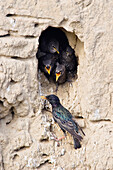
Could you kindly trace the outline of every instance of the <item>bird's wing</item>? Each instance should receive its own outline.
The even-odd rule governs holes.
[[[79,135],[76,130],[77,129],[76,125],[73,120],[68,117],[67,118],[63,116],[65,114],[62,114],[61,110],[60,112],[56,111],[58,112],[54,111],[53,112],[53,116],[54,118],[61,128],[67,131],[73,136],[79,140],[79,141],[82,140],[82,136]]]
[[[72,117],[72,119],[75,123],[76,124],[77,124],[79,131],[80,129],[82,133],[85,137],[85,134],[81,127],[79,125],[76,121],[74,117]]]

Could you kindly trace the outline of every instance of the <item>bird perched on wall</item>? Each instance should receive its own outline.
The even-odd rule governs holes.
[[[74,51],[71,47],[71,46],[68,45],[65,50],[62,51],[62,57],[60,57],[60,62],[64,64],[66,68],[67,71],[73,73],[76,71],[77,71],[77,62],[76,57],[74,53]]]
[[[58,60],[58,55],[56,54],[49,54],[49,53],[43,56],[38,59],[39,63],[38,62],[39,68],[43,73],[44,71],[45,76],[48,78],[49,78],[53,70],[55,69],[56,63]]]
[[[62,106],[58,97],[54,95],[49,95],[47,96],[41,96],[42,99],[45,99],[49,101],[52,106],[52,114],[55,121],[56,122],[57,122],[59,126],[64,133],[65,137],[66,135],[66,131],[67,131],[73,136],[74,144],[74,148],[76,149],[81,147],[81,146],[80,142],[83,138],[80,133],[80,130],[84,136],[85,134],[81,128],[78,124],[74,119],[70,112],[65,108]],[[60,138],[63,139],[63,138],[64,137]]]

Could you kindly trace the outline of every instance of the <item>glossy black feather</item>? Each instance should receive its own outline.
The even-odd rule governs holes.
[[[60,104],[60,101],[58,97],[54,95],[48,95],[50,96],[46,96],[47,100],[49,101],[52,106],[52,111],[53,117],[55,121],[56,122],[57,122],[60,127],[64,132],[67,131],[73,136],[74,141],[74,145],[75,149],[80,148],[81,146],[80,142],[83,138],[80,133],[80,131],[85,135],[83,131],[80,127],[76,121],[74,121],[74,119],[70,112]]]

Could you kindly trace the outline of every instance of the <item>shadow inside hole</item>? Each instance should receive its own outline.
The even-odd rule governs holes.
[[[6,17],[11,17],[16,16],[16,14],[12,14],[8,13],[10,14],[6,14]]]
[[[36,56],[38,60],[38,67],[44,74],[47,79],[51,82],[51,78],[52,80],[52,82],[56,83],[61,84],[65,83],[67,81],[71,82],[71,79],[75,78],[76,80],[77,78],[77,74],[78,58],[76,57],[74,49],[69,45],[68,39],[66,35],[63,31],[63,29],[52,27],[49,26],[47,29],[42,32],[39,38],[39,45],[38,50]],[[55,41],[56,39],[56,43]],[[58,45],[57,43],[58,41]]]
[[[11,77],[10,84],[11,85],[12,85],[16,83]]]
[[[14,111],[14,107],[11,107],[10,111],[12,115],[12,119],[14,119],[15,114]]]
[[[11,35],[8,33],[4,35],[0,35],[0,38],[5,37],[9,37]]]
[[[36,23],[35,22],[34,27],[38,27],[39,25],[40,24]]]
[[[3,101],[0,100],[0,106],[3,106]]]
[[[20,57],[14,56],[10,57],[13,59],[18,59]]]
[[[11,123],[11,122],[14,118],[15,113],[14,112],[14,107],[12,106],[9,111],[11,113],[8,115],[12,116],[8,119],[7,118],[6,125],[7,125]]]

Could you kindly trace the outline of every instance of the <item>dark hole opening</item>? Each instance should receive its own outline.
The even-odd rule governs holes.
[[[14,111],[14,107],[11,107],[10,111],[12,115],[12,119],[14,119],[14,115],[15,115]]]
[[[39,25],[40,24],[36,23],[35,22],[34,27],[38,27]]]
[[[18,59],[18,57],[17,56],[13,56],[10,58],[14,59]]]
[[[0,105],[3,106],[3,101],[0,100]]]
[[[12,114],[12,119],[11,120],[9,119],[6,123],[6,125],[10,124],[11,122],[14,118],[15,113],[14,112],[14,107],[11,107],[10,110],[11,116]]]
[[[62,84],[68,81],[70,82],[72,78],[74,78],[77,72],[78,60],[76,56],[75,57],[75,52],[73,48],[69,45],[68,39],[65,33],[59,28],[57,28],[49,26],[47,29],[42,32],[39,38],[39,45],[38,50],[36,56],[38,60],[38,67],[44,74],[49,81],[52,78],[55,83]]]
[[[35,36],[31,35],[26,35],[25,38],[35,38]]]
[[[2,35],[0,35],[0,38],[5,37],[9,37],[10,36],[9,32],[8,34]]]
[[[10,13],[5,16],[7,17],[11,17],[16,15],[14,14],[10,14]]]

